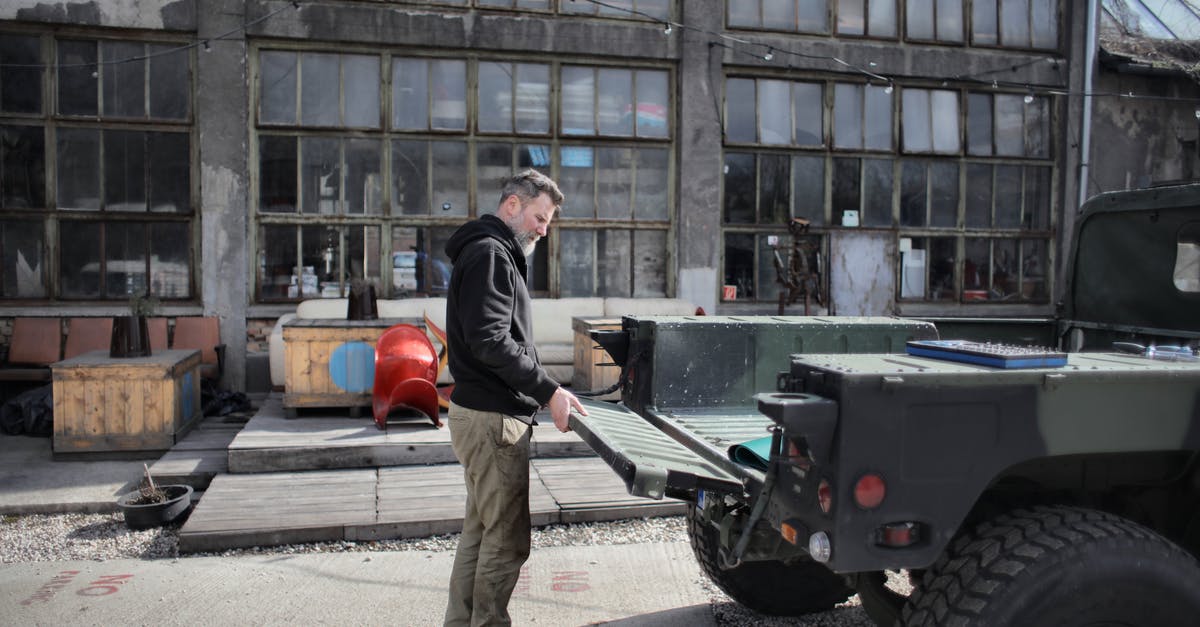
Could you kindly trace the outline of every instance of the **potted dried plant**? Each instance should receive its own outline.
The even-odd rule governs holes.
[[[114,317],[110,352],[110,356],[116,358],[149,356],[151,351],[147,318],[156,314],[160,305],[159,299],[148,291],[142,295],[135,296],[129,300],[130,315]]]
[[[123,511],[126,525],[132,529],[145,529],[174,522],[188,510],[191,504],[192,487],[184,484],[172,485],[159,485],[155,483],[147,465],[144,464],[144,477],[138,489],[122,495],[117,502],[118,508]]]

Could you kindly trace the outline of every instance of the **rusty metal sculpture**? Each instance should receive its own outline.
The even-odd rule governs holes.
[[[793,218],[789,223],[788,228],[792,240],[786,263],[780,253],[780,246],[773,245],[774,264],[777,275],[777,282],[782,286],[779,295],[778,315],[784,315],[786,306],[797,303],[803,296],[804,308],[804,315],[810,315],[810,301],[815,300],[818,305],[824,306],[821,290],[821,274],[819,248],[817,238],[808,235],[809,221],[802,218]]]

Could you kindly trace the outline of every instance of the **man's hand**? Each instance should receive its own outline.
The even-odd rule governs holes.
[[[560,386],[554,393],[548,404],[553,421],[557,429],[561,432],[566,432],[570,430],[569,421],[570,410],[574,409],[584,416],[588,415],[576,396]]]

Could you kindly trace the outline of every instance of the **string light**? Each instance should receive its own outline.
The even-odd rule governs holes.
[[[211,52],[211,47],[208,40],[204,40],[203,43],[203,50],[206,52]]]
[[[774,57],[772,48],[768,46],[767,53],[763,57],[763,61],[772,61]]]
[[[672,25],[668,22],[667,21],[663,30],[663,34],[668,36],[672,34],[673,30]]]
[[[1025,95],[1023,100],[1025,104],[1032,104],[1034,100],[1034,96],[1031,91]]]

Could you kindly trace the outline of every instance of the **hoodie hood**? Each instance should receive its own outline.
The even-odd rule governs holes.
[[[445,251],[451,262],[456,263],[459,256],[467,245],[480,239],[489,238],[497,241],[510,253],[518,270],[523,278],[527,276],[526,258],[522,253],[511,228],[495,215],[487,214],[478,219],[466,223],[457,229],[451,236],[445,246]]]

